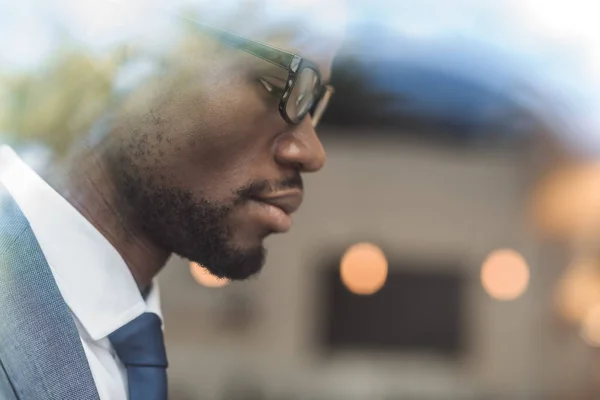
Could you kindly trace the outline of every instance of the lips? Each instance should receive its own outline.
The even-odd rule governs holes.
[[[292,221],[291,214],[298,210],[303,198],[303,194],[301,190],[294,190],[292,191],[280,192],[275,195],[269,196],[257,197],[252,199],[255,204],[258,205],[257,212],[257,217],[274,232],[285,233],[292,227]]]
[[[299,190],[295,190],[291,191],[288,191],[271,196],[265,197],[259,197],[255,198],[255,200],[278,208],[282,210],[285,214],[290,215],[297,211],[302,203],[303,197],[303,192]]]

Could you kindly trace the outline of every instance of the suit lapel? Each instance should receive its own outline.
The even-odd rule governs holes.
[[[59,291],[51,271],[28,222],[8,192],[0,185],[0,357],[10,380],[19,398],[30,400],[62,400],[66,399],[99,400],[99,396],[72,316]]]

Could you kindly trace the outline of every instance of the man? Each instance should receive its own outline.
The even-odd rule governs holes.
[[[239,281],[258,273],[264,261],[263,240],[270,234],[288,231],[303,196],[302,173],[319,171],[325,163],[325,153],[314,129],[333,91],[327,84],[339,37],[310,30],[307,23],[319,10],[314,1],[310,9],[273,29],[263,29],[268,6],[246,18],[246,22],[223,30],[201,23],[194,24],[203,34],[202,39],[179,55],[162,62],[164,68],[140,88],[129,92],[118,106],[101,137],[91,137],[74,151],[66,167],[54,173],[47,183],[34,173],[9,147],[1,149],[0,182],[0,390],[1,398],[34,400],[107,399],[153,400],[167,398],[166,360],[155,277],[172,253],[199,263],[218,277]]]

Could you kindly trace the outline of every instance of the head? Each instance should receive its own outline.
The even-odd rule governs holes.
[[[201,264],[216,276],[232,279],[245,279],[261,270],[265,258],[264,239],[271,234],[290,230],[292,216],[304,198],[302,175],[319,171],[325,163],[325,152],[316,132],[311,113],[295,120],[303,101],[296,98],[280,110],[282,95],[290,75],[289,69],[263,59],[264,54],[234,46],[202,28],[202,33],[174,57],[160,76],[128,99],[106,144],[104,152],[116,190],[119,210],[134,227],[160,248]],[[312,17],[319,9],[317,3],[314,9],[288,14],[285,23],[265,24],[266,11],[273,8],[254,8],[264,19],[246,15],[245,20],[263,22],[231,26],[225,23],[220,28],[302,57],[304,64],[317,70],[322,85],[329,81],[333,58],[339,43],[340,35],[323,34],[319,29],[311,31]],[[313,75],[298,74],[296,86],[310,85]],[[319,91],[316,100],[324,93]]]

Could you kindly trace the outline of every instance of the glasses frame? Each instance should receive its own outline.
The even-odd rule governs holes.
[[[311,115],[313,128],[316,127],[324,112],[331,97],[335,91],[331,85],[323,84],[322,76],[317,65],[301,56],[271,46],[206,24],[197,21],[193,21],[198,29],[221,41],[264,60],[288,71],[288,77],[286,81],[286,86],[280,99],[278,109],[281,116],[287,123],[296,125],[301,123],[307,115]],[[297,120],[293,120],[287,113],[287,104],[296,83],[297,78],[305,68],[309,68],[315,71],[319,82],[319,91],[311,108],[302,116]]]

